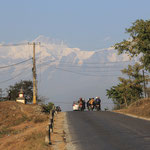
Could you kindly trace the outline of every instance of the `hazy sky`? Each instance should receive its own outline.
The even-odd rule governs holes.
[[[0,42],[19,42],[23,40],[32,40],[41,35],[47,36],[52,38],[62,40],[67,43],[71,47],[76,47],[80,48],[84,50],[94,50],[109,47],[115,43],[120,41],[128,37],[125,34],[125,29],[131,26],[133,22],[137,19],[150,19],[150,0],[0,0]]]

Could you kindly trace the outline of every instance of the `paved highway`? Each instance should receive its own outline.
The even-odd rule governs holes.
[[[77,150],[150,150],[150,121],[141,120],[141,119],[134,118],[120,114],[115,113],[111,112],[67,112],[67,114],[68,124],[73,145],[75,145]]]

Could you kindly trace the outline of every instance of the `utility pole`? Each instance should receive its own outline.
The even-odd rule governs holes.
[[[33,45],[33,66],[32,70],[33,74],[33,104],[36,104],[37,102],[37,83],[36,76],[37,78],[36,71],[36,65],[35,52],[35,46],[37,45],[34,41],[33,43],[28,43],[29,45]],[[38,43],[39,46],[40,43]]]
[[[36,88],[37,90],[36,77],[36,68],[35,55],[35,42],[33,42],[33,104],[36,104],[37,91]]]
[[[143,74],[144,86],[144,93],[146,99],[146,87],[145,78],[145,74],[143,69]]]

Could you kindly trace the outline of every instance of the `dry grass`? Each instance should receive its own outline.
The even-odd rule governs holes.
[[[49,150],[53,149],[57,150],[64,150],[65,148],[64,135],[63,128],[64,114],[62,113],[57,114],[57,116],[55,116],[55,123],[54,132],[52,135],[52,144],[54,145],[50,146],[50,145],[45,143],[45,136],[48,134],[47,129],[49,117],[47,114],[41,112],[41,107],[37,105],[26,105],[14,102],[13,102],[7,101],[9,102],[0,102],[0,150]]]
[[[13,150],[46,150],[50,149],[49,145],[46,145],[45,142],[46,129],[48,122],[48,115],[45,114],[41,112],[41,107],[37,105],[26,105],[14,102],[8,101],[6,102],[0,102],[0,150],[2,149]]]
[[[141,117],[150,118],[150,98],[146,98],[148,99],[142,99],[137,101],[130,105],[127,109],[122,109],[115,112],[118,112],[126,113]]]

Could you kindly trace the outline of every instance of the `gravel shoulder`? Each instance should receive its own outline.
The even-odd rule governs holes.
[[[75,146],[72,141],[71,136],[71,135],[68,124],[67,114],[66,112],[62,112],[60,113],[59,113],[56,115],[55,116],[54,132],[52,134],[52,150],[76,150]]]
[[[113,111],[111,112],[118,113],[128,116],[135,118],[136,118],[144,120],[150,121],[150,118],[143,117],[136,115],[135,115],[128,113],[120,111]]]

